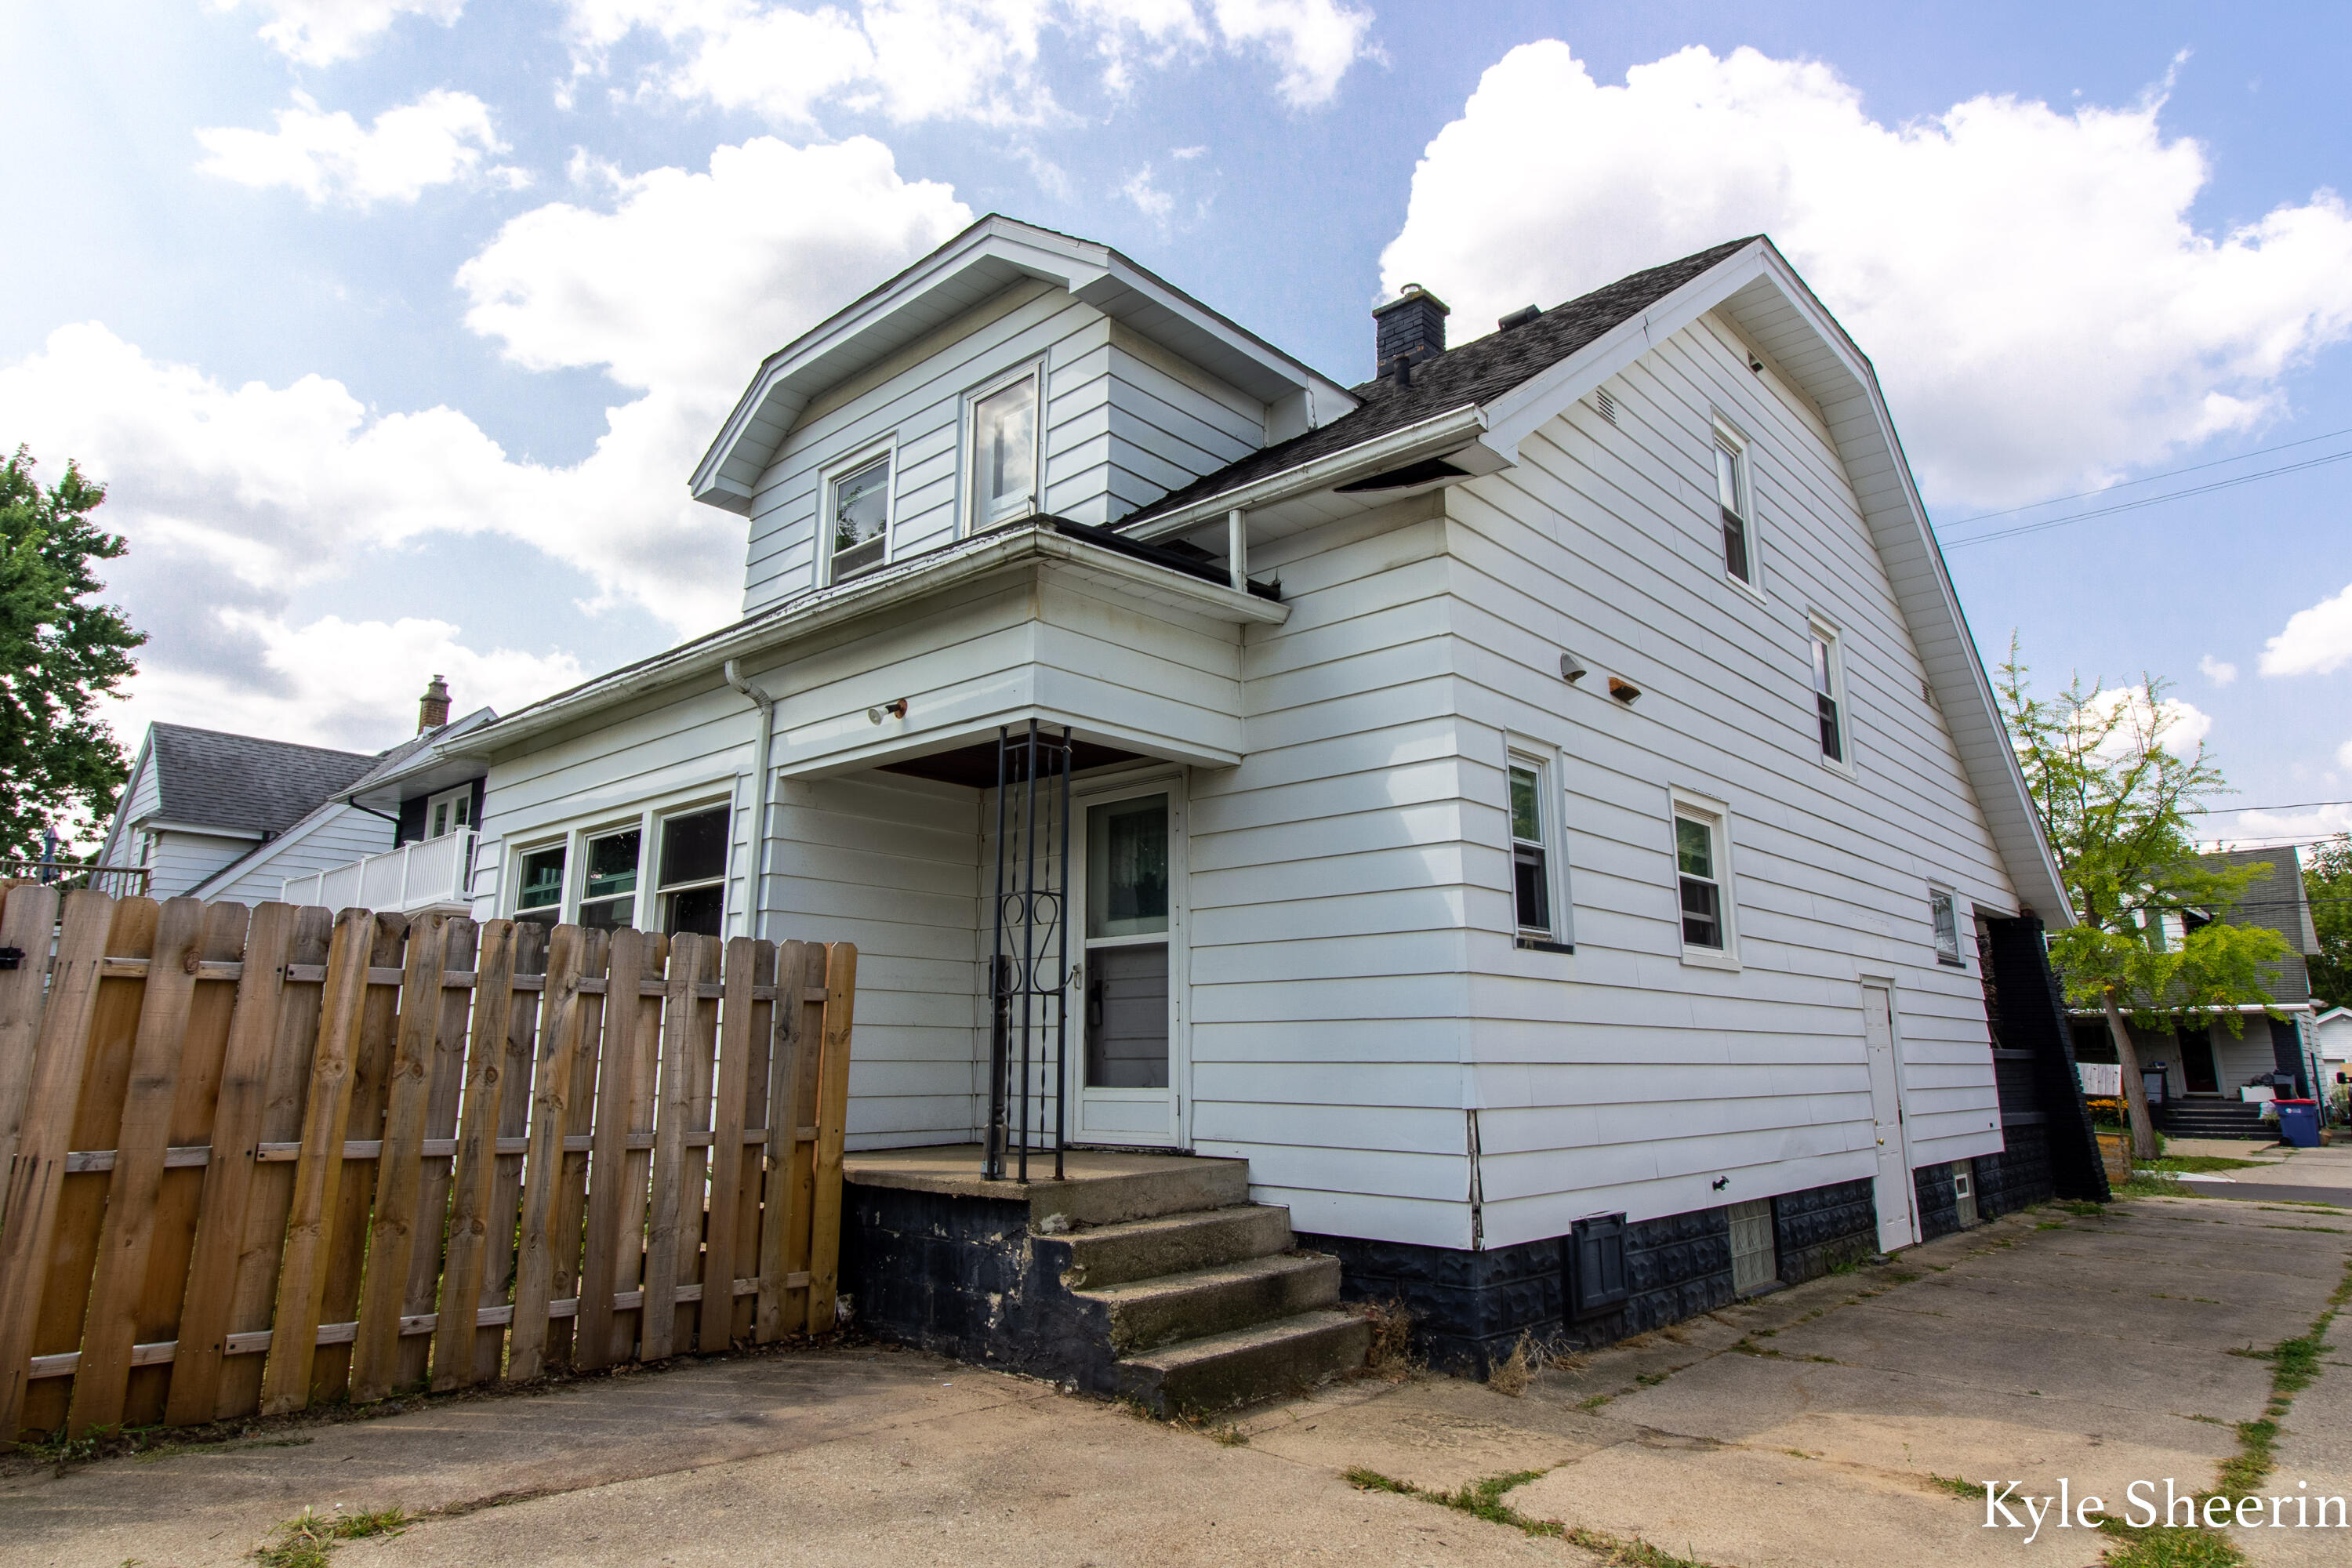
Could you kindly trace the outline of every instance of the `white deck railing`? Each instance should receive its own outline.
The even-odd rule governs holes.
[[[469,829],[409,844],[322,872],[284,880],[282,895],[285,902],[337,909],[358,907],[381,911],[401,911],[434,904],[469,902],[470,876],[477,835]]]

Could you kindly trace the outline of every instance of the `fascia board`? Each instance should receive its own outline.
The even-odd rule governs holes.
[[[259,831],[204,826],[151,816],[140,819],[136,826],[156,832],[175,832],[211,837],[262,841],[265,836]]]
[[[491,758],[541,734],[634,698],[719,673],[728,660],[772,650],[842,624],[894,610],[948,588],[1041,560],[1076,569],[1092,583],[1131,596],[1226,623],[1279,625],[1289,617],[1290,606],[1150,564],[1053,531],[1050,523],[1033,523],[966,542],[935,557],[921,558],[906,571],[862,580],[839,593],[820,593],[811,604],[796,604],[615,679],[590,685],[436,747],[449,756]]]
[[[1762,273],[1765,244],[1759,241],[1718,264],[1576,352],[1496,398],[1486,405],[1490,434],[1487,444],[1516,462],[1517,445],[1531,433],[1664,341]]]
[[[2010,740],[1995,698],[1872,364],[1784,258],[1767,248],[1762,258],[1764,274],[1820,336],[1853,384],[1847,395],[1861,400],[1869,411],[1867,426],[1849,437],[1878,447],[1886,463],[1863,503],[1877,543],[1879,518],[1891,510],[1898,514],[1900,552],[1878,543],[1916,645],[1925,652],[1933,634],[1948,634],[1955,645],[1953,655],[1934,660],[1929,674],[1939,704],[2019,898],[2036,910],[2048,929],[2065,929],[2076,923],[2063,878]],[[1849,400],[1814,392],[1827,418],[1833,404]]]
[[[1489,447],[1486,411],[1474,405],[1465,405],[1412,425],[1196,501],[1176,510],[1160,515],[1132,531],[1132,537],[1147,542],[1172,535],[1237,509],[1247,510],[1430,456],[1452,452],[1473,441]]]

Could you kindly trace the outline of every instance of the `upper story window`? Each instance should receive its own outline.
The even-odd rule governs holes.
[[[831,536],[827,581],[837,584],[884,565],[887,550],[891,457],[886,452],[833,479],[828,486]]]
[[[1516,917],[1520,932],[1548,939],[1555,933],[1551,904],[1549,852],[1544,784],[1546,771],[1538,760],[1513,754],[1508,772]]]
[[[1822,756],[1829,762],[1843,765],[1850,763],[1842,641],[1839,632],[1816,617],[1809,625],[1811,675]]]
[[[1038,377],[1034,368],[979,397],[972,403],[971,440],[973,461],[973,528],[984,529],[1025,516],[1038,510]]]
[[[1950,967],[1965,967],[1961,952],[1956,894],[1952,890],[1939,888],[1930,888],[1930,907],[1936,952],[1938,963]]]
[[[1748,449],[1745,442],[1718,425],[1714,449],[1726,574],[1752,588],[1756,584],[1752,519],[1752,493]]]
[[[427,797],[425,808],[425,838],[436,838],[468,826],[472,800],[472,786],[468,784]]]
[[[657,887],[662,930],[671,934],[685,931],[719,936],[724,911],[730,809],[723,805],[669,817],[662,823]]]

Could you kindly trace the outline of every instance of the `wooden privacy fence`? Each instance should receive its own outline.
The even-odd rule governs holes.
[[[145,900],[18,884],[0,916],[0,1435],[189,1423],[614,1363],[830,1329],[835,1314],[855,948],[365,911]]]

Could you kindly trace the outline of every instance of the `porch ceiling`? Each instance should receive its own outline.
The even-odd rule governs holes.
[[[898,762],[879,764],[884,771],[982,789],[993,788],[998,782],[998,742],[993,737],[950,750],[932,752]],[[1142,753],[1084,740],[1073,740],[1072,773],[1081,773],[1089,769],[1140,760]]]

